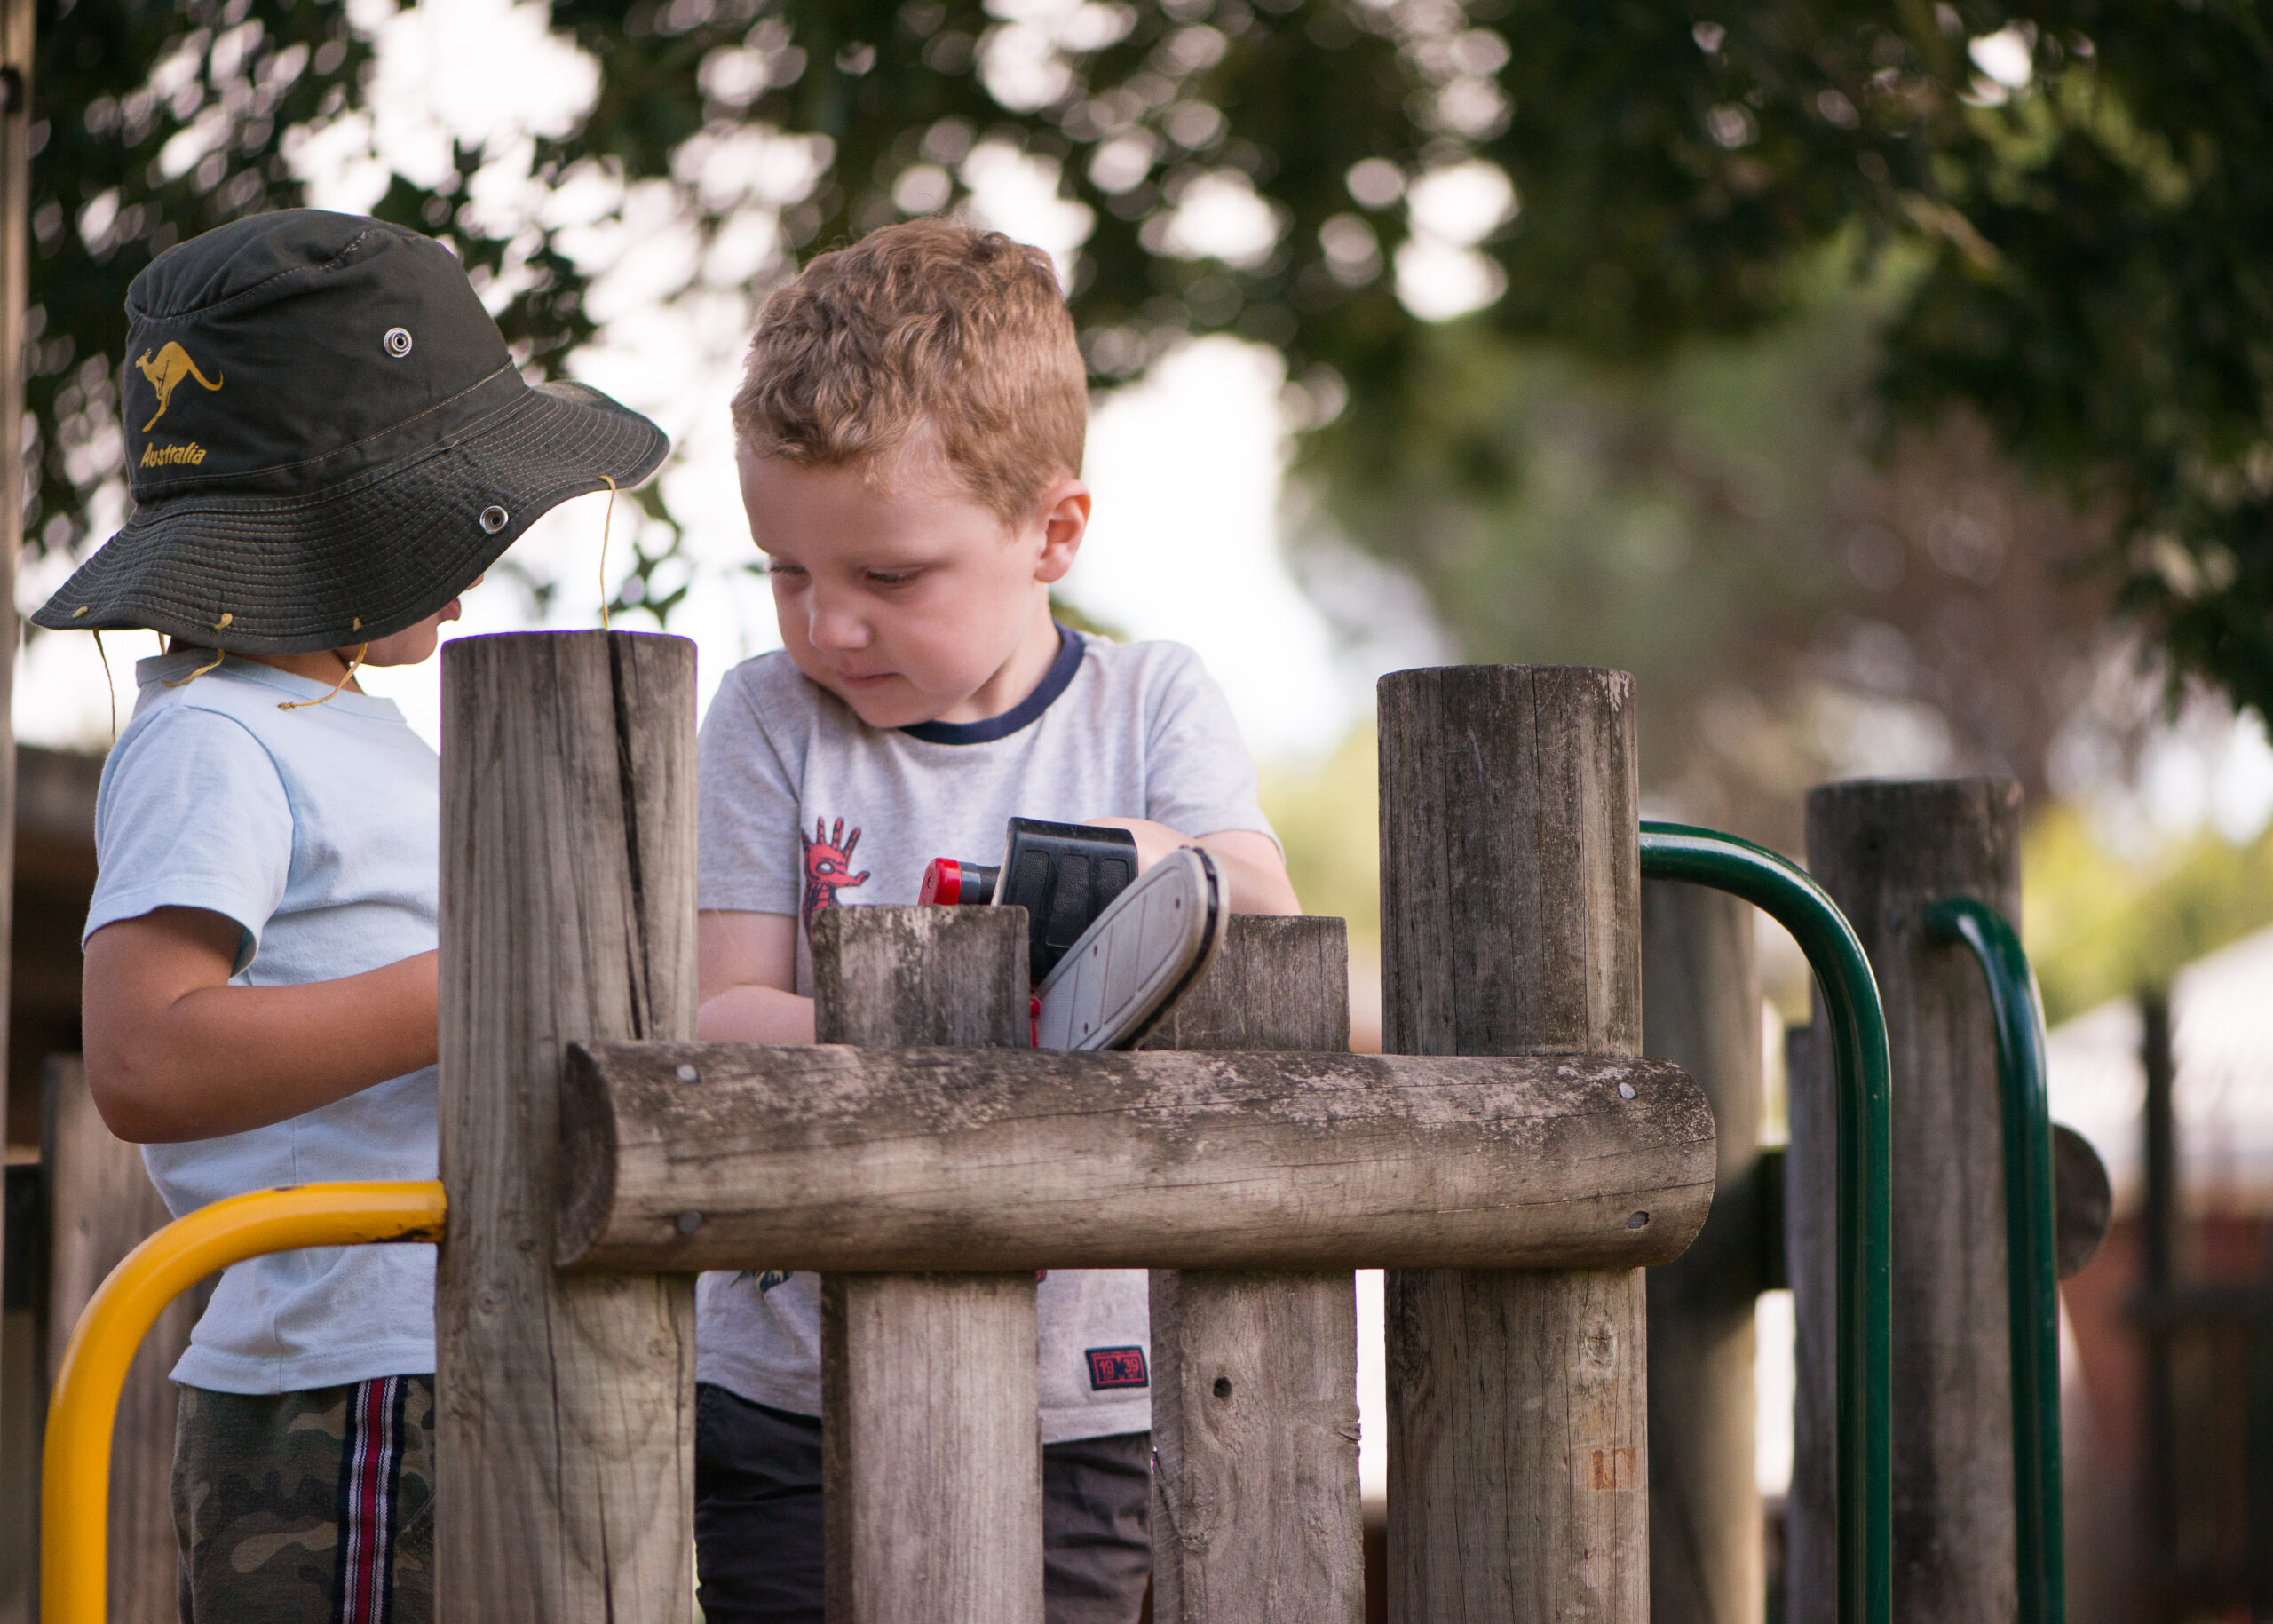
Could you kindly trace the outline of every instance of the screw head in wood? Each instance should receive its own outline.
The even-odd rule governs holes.
[[[1621,1081],[1617,1086],[1617,1092],[1622,1099],[1632,1100],[1636,1097],[1636,1091],[1632,1082]]]
[[[1627,1221],[1627,1226],[1631,1230],[1638,1230],[1647,1225],[1650,1221],[1650,1214],[1646,1211],[1635,1211]]]
[[[700,1074],[696,1067],[689,1064],[681,1064],[676,1069],[676,1077],[681,1083],[693,1083],[700,1081]]]
[[[680,1213],[676,1221],[676,1226],[679,1233],[685,1236],[692,1236],[702,1224],[704,1221],[702,1213],[691,1210]]]

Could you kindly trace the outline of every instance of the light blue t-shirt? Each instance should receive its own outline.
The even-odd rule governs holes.
[[[99,872],[84,933],[169,906],[203,908],[235,921],[243,930],[232,986],[287,986],[355,975],[436,947],[438,937],[439,758],[388,701],[345,692],[313,709],[279,709],[281,702],[321,699],[329,686],[236,658],[179,687],[166,687],[211,657],[187,651],[139,661],[137,709],[104,766],[96,816]],[[172,1376],[184,1384],[238,1394],[268,1394],[434,1370],[434,1250],[430,1245],[312,1248],[257,1257],[227,1269]],[[282,1122],[213,1139],[145,1146],[145,1165],[177,1217],[223,1198],[267,1187],[328,1181],[433,1179],[437,1175],[437,1076],[430,1066]]]

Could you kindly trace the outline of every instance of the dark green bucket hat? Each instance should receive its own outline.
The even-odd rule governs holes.
[[[539,517],[563,500],[648,478],[669,448],[658,426],[590,388],[563,382],[528,386],[456,259],[436,241],[381,221],[313,210],[254,215],[163,252],[133,281],[127,297],[130,344],[121,396],[134,515],[32,618],[51,629],[150,629],[237,653],[291,654],[354,646],[413,625],[463,591]]]

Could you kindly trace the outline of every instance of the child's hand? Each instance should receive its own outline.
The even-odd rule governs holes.
[[[1184,846],[1199,846],[1216,859],[1225,883],[1232,912],[1267,915],[1299,915],[1302,911],[1276,841],[1257,830],[1225,830],[1192,837],[1162,823],[1149,820],[1110,817],[1085,820],[1089,826],[1123,829],[1130,833],[1136,842],[1139,872],[1148,869],[1166,855]]]
[[[1087,826],[1121,829],[1130,834],[1136,843],[1139,873],[1148,870],[1164,857],[1180,847],[1199,844],[1167,825],[1148,820],[1126,818],[1105,817],[1083,820]]]

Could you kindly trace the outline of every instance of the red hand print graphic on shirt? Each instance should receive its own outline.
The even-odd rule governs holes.
[[[869,876],[869,871],[850,874],[851,860],[862,832],[857,826],[847,837],[843,818],[836,819],[832,830],[824,818],[817,817],[814,836],[806,841],[799,830],[804,851],[805,879],[801,915],[802,923],[809,931],[814,915],[820,909],[836,905],[838,890],[860,886]]]

